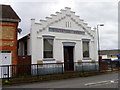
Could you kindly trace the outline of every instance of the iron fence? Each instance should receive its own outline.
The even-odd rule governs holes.
[[[6,65],[0,66],[0,78],[6,79],[10,80],[8,79],[19,77],[35,76],[45,75],[58,74],[62,74],[66,72],[64,67],[64,63],[44,63],[42,64],[38,64],[22,65]],[[120,65],[120,63],[118,62],[112,62],[108,64],[107,63],[103,66],[100,66],[99,68],[99,63],[97,62],[74,62],[74,67],[73,72],[86,72],[104,70],[110,70],[119,69]]]
[[[99,66],[98,62],[75,62],[75,71],[82,72],[87,72],[94,71],[98,71],[99,70]]]

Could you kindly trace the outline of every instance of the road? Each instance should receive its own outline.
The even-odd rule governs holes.
[[[76,78],[61,80],[57,80],[45,82],[41,82],[28,84],[22,85],[8,87],[11,88],[118,88],[118,73],[116,72],[111,73],[102,75],[100,75],[85,77]],[[6,86],[5,88],[7,88]]]

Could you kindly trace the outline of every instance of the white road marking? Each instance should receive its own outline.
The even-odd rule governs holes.
[[[104,84],[98,84],[89,86],[90,87],[95,86],[99,86]],[[107,84],[113,84],[111,83],[104,83]],[[115,82],[113,83],[117,83],[119,82]]]
[[[85,86],[88,86],[101,84],[105,84],[109,83],[107,84],[114,83],[115,83],[119,80],[117,79],[115,80],[110,80],[97,82],[89,83],[85,84]]]

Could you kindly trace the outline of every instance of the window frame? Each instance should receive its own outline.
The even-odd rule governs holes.
[[[54,58],[54,36],[52,36],[44,35],[43,38],[43,60],[49,60],[50,58],[50,60]],[[44,50],[45,52],[45,47],[44,49],[45,45],[44,47],[44,41],[45,39],[52,40],[52,57],[45,57]]]
[[[82,39],[82,50],[83,60],[87,60],[90,59],[90,39]],[[85,42],[89,44],[87,44],[88,46],[88,51],[87,49],[88,53],[88,57],[85,57],[84,54],[84,44]]]

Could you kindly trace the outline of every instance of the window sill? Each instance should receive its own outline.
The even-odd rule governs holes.
[[[83,60],[91,60],[91,58],[87,57],[89,58],[83,58]]]
[[[53,58],[44,58],[43,61],[55,61],[55,59]]]

